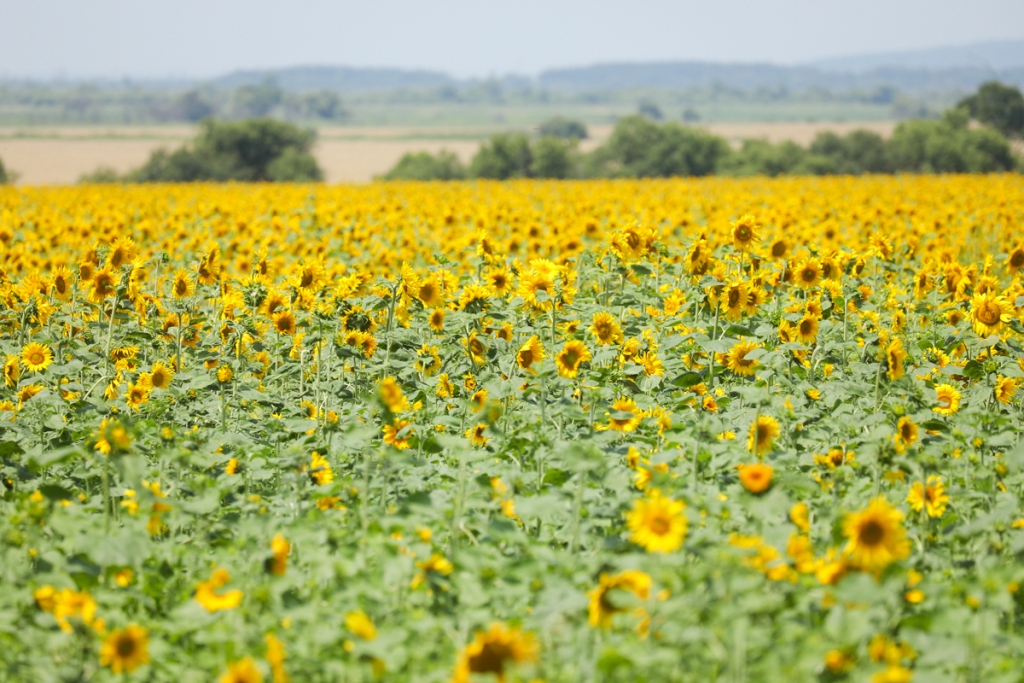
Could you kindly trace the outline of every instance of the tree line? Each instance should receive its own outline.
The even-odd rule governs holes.
[[[521,133],[499,133],[483,144],[467,166],[450,152],[406,154],[381,178],[423,180],[542,178],[631,178],[721,175],[750,176],[862,174],[869,173],[968,173],[1013,171],[1021,167],[1021,160],[1014,154],[1009,138],[1024,136],[1024,98],[1018,89],[991,81],[944,113],[940,120],[912,120],[899,123],[890,139],[862,129],[843,136],[830,132],[820,133],[807,148],[792,142],[773,143],[751,138],[734,151],[725,138],[675,122],[659,123],[650,115],[639,114],[618,120],[608,141],[589,153],[580,152],[578,141],[587,135],[583,125],[558,118],[541,127],[536,137]]]

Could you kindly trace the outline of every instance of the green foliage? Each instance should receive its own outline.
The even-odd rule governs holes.
[[[567,140],[552,136],[545,136],[533,143],[531,171],[533,178],[563,179],[573,177],[576,164],[574,157],[577,143],[575,137]]]
[[[170,118],[192,122],[197,122],[214,115],[216,111],[215,104],[209,100],[197,90],[193,89],[184,93],[177,98],[173,105]]]
[[[980,122],[991,126],[1006,136],[1024,136],[1024,97],[1019,88],[1005,85],[997,81],[991,81],[983,84],[975,94],[962,100],[958,106],[966,108],[972,117]]]
[[[7,184],[9,181],[8,174],[3,163],[2,159],[0,159],[0,185]]]
[[[831,132],[819,133],[809,147],[809,153],[827,158],[832,165],[831,173],[855,175],[865,173],[890,173],[894,170],[890,152],[884,138],[877,134],[866,130],[856,130],[843,137]]]
[[[125,180],[136,182],[247,181],[312,181],[322,179],[322,173],[310,151],[314,136],[313,132],[301,129],[291,124],[269,119],[254,119],[238,122],[224,122],[208,119],[201,124],[201,132],[192,144],[170,152],[163,150],[156,151],[142,167],[126,175]]]
[[[107,166],[101,166],[92,172],[84,174],[79,178],[79,183],[84,184],[107,184],[120,182],[121,178],[115,169]]]
[[[660,126],[639,114],[619,120],[608,142],[593,153],[586,163],[587,176],[639,177],[704,176],[714,174],[722,161],[729,153],[728,143],[722,138],[672,122]]]
[[[1016,168],[1017,163],[1009,143],[998,131],[991,129],[971,129],[966,126],[966,120],[961,111],[951,110],[942,121],[906,121],[898,126],[888,143],[895,170],[924,173],[971,173],[1009,171]]]
[[[263,117],[268,115],[272,109],[281,103],[284,98],[284,91],[273,81],[268,79],[257,85],[247,85],[238,87],[234,94],[234,107],[239,115],[245,117]]]
[[[560,116],[556,116],[547,120],[538,127],[538,134],[542,137],[552,137],[564,139],[571,139],[582,140],[588,138],[588,132],[586,127],[583,123]]]
[[[385,180],[454,180],[466,178],[466,168],[454,153],[446,150],[442,150],[435,155],[425,152],[408,153],[404,154],[394,167],[381,177]]]
[[[533,158],[529,138],[524,134],[499,134],[492,137],[490,141],[482,145],[470,164],[470,176],[477,178],[504,180],[512,178],[531,177]]]
[[[349,115],[342,105],[340,97],[334,92],[327,90],[323,90],[303,94],[299,100],[300,115],[304,118],[309,119],[334,120],[344,120]]]
[[[660,121],[664,119],[664,116],[659,106],[653,102],[654,101],[645,100],[640,102],[638,109],[639,116],[640,115],[655,121]]]

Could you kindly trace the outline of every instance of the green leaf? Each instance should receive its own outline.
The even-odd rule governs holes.
[[[702,374],[694,371],[689,371],[678,376],[670,382],[672,385],[683,388],[687,388],[695,386],[703,382],[704,378]]]

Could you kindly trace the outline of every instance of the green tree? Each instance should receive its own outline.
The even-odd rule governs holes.
[[[284,94],[281,88],[271,79],[266,79],[261,84],[241,86],[235,90],[233,101],[236,112],[243,117],[264,117],[269,114],[271,110],[282,102]]]
[[[7,184],[9,180],[8,174],[3,163],[2,159],[0,159],[0,185]]]
[[[571,139],[582,140],[588,138],[588,132],[586,127],[583,123],[560,116],[556,116],[549,119],[540,125],[538,129],[538,133],[540,137],[552,137],[564,139]]]
[[[971,173],[1008,171],[1016,168],[1017,163],[1007,139],[994,129],[969,129],[965,109],[954,109],[946,112],[942,121],[907,121],[899,124],[888,144],[893,162],[894,170],[923,173]]]
[[[537,140],[533,145],[532,151],[531,176],[538,178],[563,179],[574,176],[574,154],[576,147],[576,138],[571,138],[567,140],[552,136],[545,136]]]
[[[660,125],[641,115],[633,115],[619,120],[606,144],[594,151],[585,162],[585,174],[592,176],[647,177],[700,176],[714,174],[723,160],[729,155],[729,145],[724,139],[699,130],[672,122]]]
[[[471,177],[502,180],[512,178],[530,177],[533,159],[528,137],[524,134],[514,134],[506,133],[494,135],[489,142],[483,144],[471,161],[469,170]]]
[[[175,99],[171,109],[172,117],[178,120],[196,122],[212,116],[215,112],[215,106],[197,90],[193,89],[182,94]]]
[[[381,177],[385,180],[418,180],[422,181],[437,180],[454,180],[466,178],[466,169],[455,154],[442,149],[436,156],[427,152],[405,153],[392,169]]]
[[[172,152],[157,150],[142,167],[127,174],[126,180],[140,182],[184,182],[209,180],[216,181],[309,181],[322,179],[322,173],[310,151],[314,138],[314,133],[284,122],[268,119],[253,119],[236,122],[221,122],[207,118],[202,122],[200,133],[192,143]]]
[[[891,155],[885,139],[873,132],[864,130],[856,130],[843,137],[831,132],[819,133],[809,147],[810,154],[826,158],[830,161],[832,173],[852,175],[866,173],[890,173],[894,170]]]
[[[1005,85],[997,81],[990,81],[981,85],[977,93],[962,100],[957,106],[966,108],[972,118],[991,126],[1006,136],[1024,136],[1024,97],[1019,88]]]

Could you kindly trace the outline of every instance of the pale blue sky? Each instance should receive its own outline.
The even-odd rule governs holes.
[[[439,69],[460,77],[512,74],[534,75],[545,68],[611,61],[676,60],[799,62],[829,56],[930,47],[990,40],[1024,38],[1024,0],[708,0],[699,3],[661,0],[432,0],[362,0],[354,3],[319,0],[0,0],[0,78],[94,77],[111,78],[213,77],[239,68],[267,68],[312,64]]]

